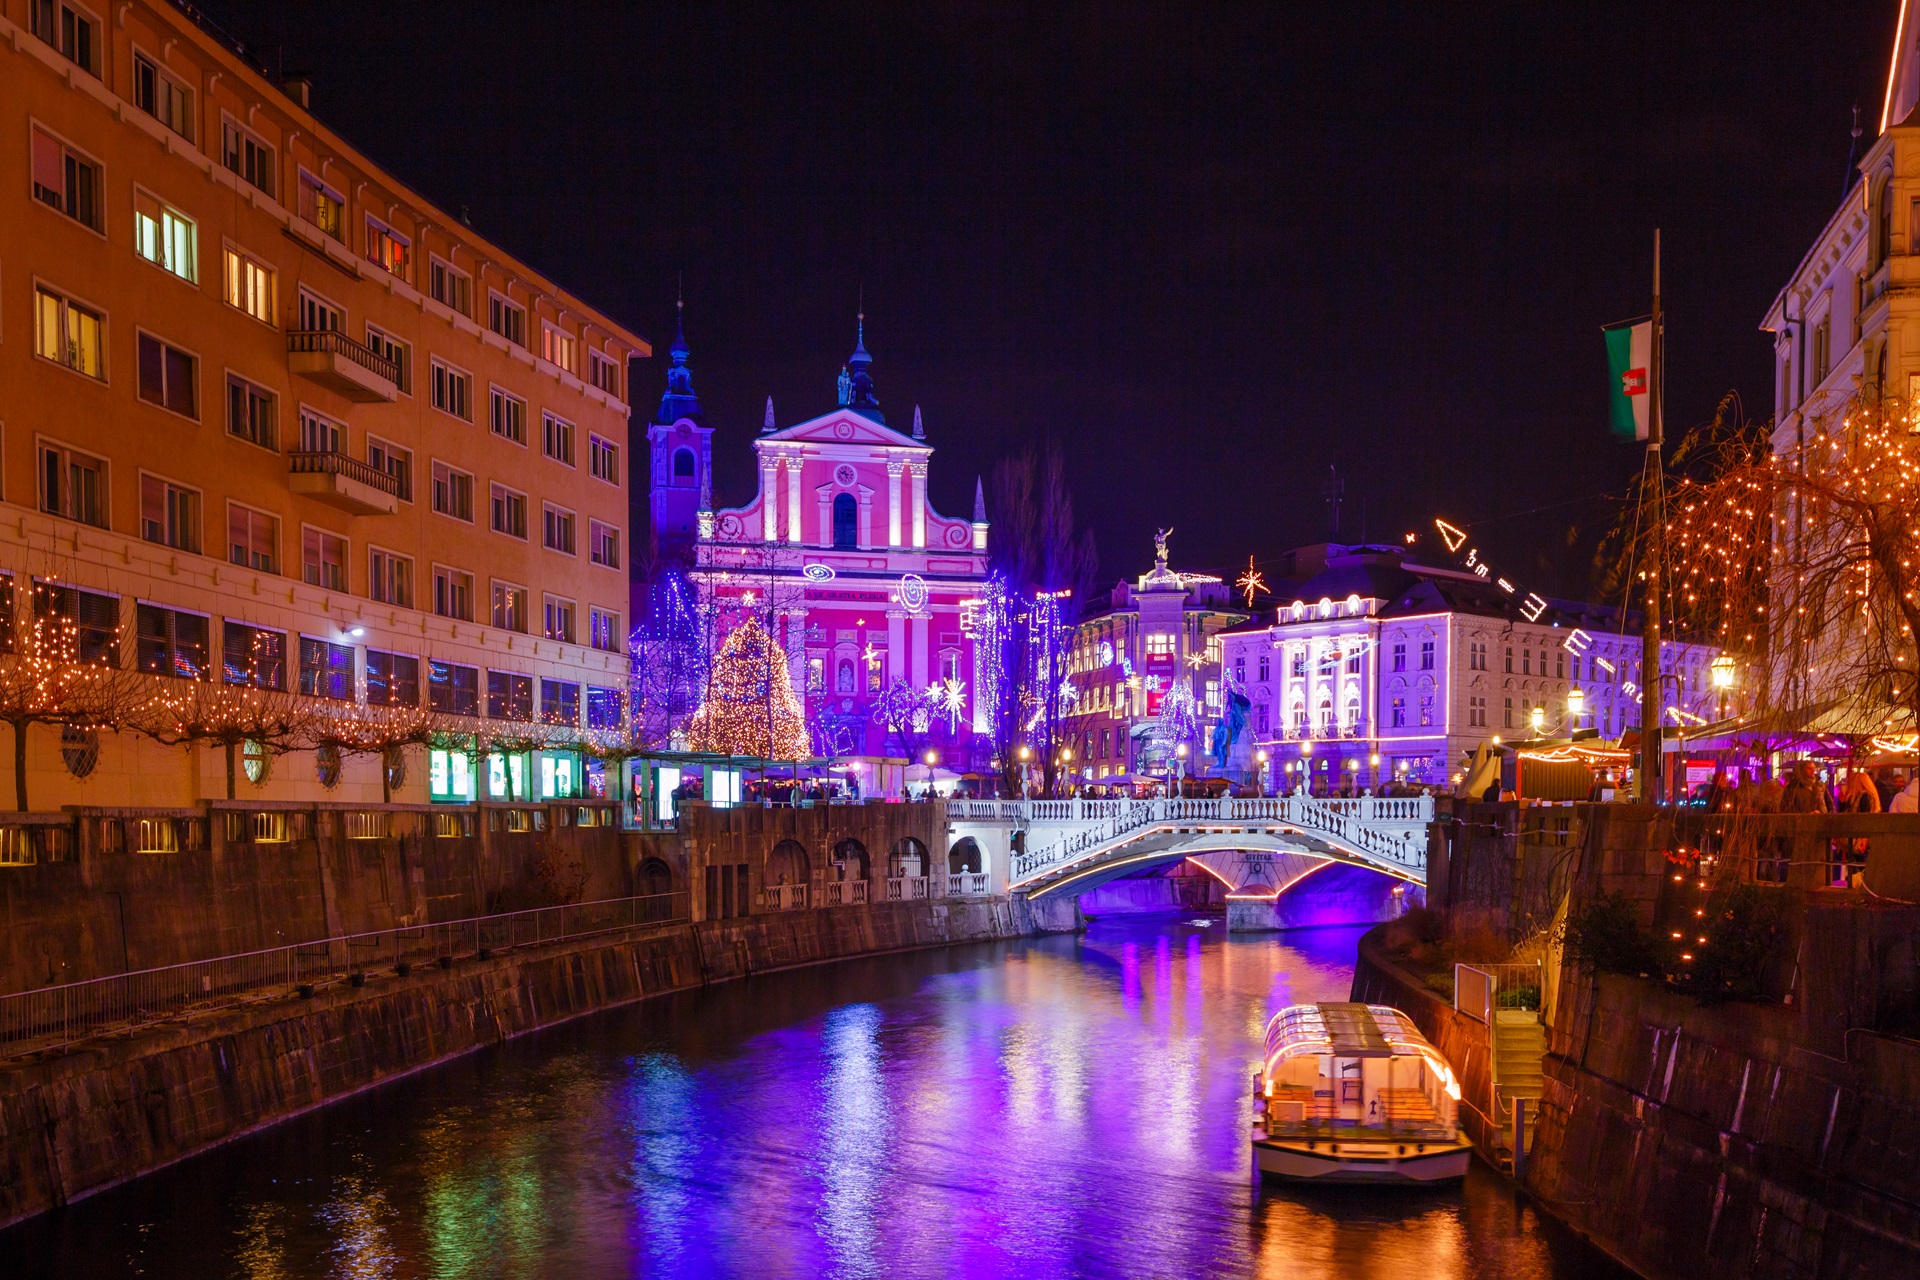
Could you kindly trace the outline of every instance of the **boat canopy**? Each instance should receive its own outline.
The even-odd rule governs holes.
[[[1440,1065],[1444,1060],[1404,1015],[1391,1007],[1348,1002],[1291,1005],[1272,1016],[1266,1031],[1266,1070],[1270,1075],[1278,1065],[1291,1058],[1308,1055],[1347,1058],[1418,1056]]]

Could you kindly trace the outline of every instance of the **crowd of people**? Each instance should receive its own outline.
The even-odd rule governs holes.
[[[1724,769],[1717,772],[1698,798],[1709,812],[1794,813],[1920,813],[1920,770],[1911,772],[1898,766],[1847,769],[1836,785],[1823,778],[1817,761],[1802,758],[1780,777],[1770,779],[1736,775]]]

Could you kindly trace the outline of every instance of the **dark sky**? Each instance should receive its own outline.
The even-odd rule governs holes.
[[[720,499],[743,500],[752,482],[748,445],[771,393],[783,424],[829,409],[863,283],[877,387],[892,422],[925,407],[936,506],[966,512],[975,475],[1029,438],[1058,437],[1109,577],[1146,568],[1155,524],[1173,524],[1176,565],[1220,571],[1324,535],[1320,482],[1334,460],[1348,479],[1344,534],[1389,538],[1448,514],[1512,566],[1564,591],[1584,585],[1585,552],[1567,549],[1570,524],[1590,528],[1598,507],[1573,500],[1624,484],[1638,453],[1606,439],[1601,324],[1646,310],[1653,226],[1666,231],[1670,424],[1701,421],[1729,388],[1760,418],[1772,413],[1763,312],[1841,196],[1854,102],[1873,140],[1898,0],[1760,4],[1410,5],[866,3],[511,5],[216,0],[226,23],[315,77],[314,108],[368,153],[445,207],[470,206],[475,227],[657,342],[660,357],[637,366],[634,401],[649,415],[661,386],[676,278],[684,272],[695,379],[716,438]]]

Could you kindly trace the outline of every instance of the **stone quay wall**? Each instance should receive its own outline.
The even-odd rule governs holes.
[[[285,995],[0,1067],[0,1226],[47,1210],[329,1102],[539,1028],[652,996],[787,967],[883,952],[1012,938],[1078,927],[1075,905],[992,898],[781,912],[722,922],[644,926],[613,935],[458,961],[450,969],[418,968],[408,975],[369,974],[365,986],[330,985],[309,998]]]
[[[1621,894],[1636,905],[1643,928],[1689,925],[1703,891],[1666,856],[1675,848],[1719,850],[1726,870],[1758,881],[1782,910],[1783,942],[1760,975],[1767,1002],[1704,1005],[1655,978],[1596,974],[1559,964],[1558,948],[1550,949],[1548,1049],[1524,1186],[1550,1211],[1642,1275],[1663,1280],[1722,1274],[1807,1277],[1920,1274],[1920,903],[1885,890],[1914,880],[1920,864],[1920,817],[1850,815],[1720,819],[1700,813],[1608,804],[1523,812],[1510,805],[1465,805],[1432,841],[1440,856],[1431,888],[1454,940],[1491,933],[1516,942],[1549,927],[1563,905],[1574,910],[1601,894]],[[1462,1073],[1470,1099],[1478,1090],[1473,1024],[1364,945],[1354,995],[1404,1007]],[[1838,852],[1864,848],[1873,892],[1825,887]]]

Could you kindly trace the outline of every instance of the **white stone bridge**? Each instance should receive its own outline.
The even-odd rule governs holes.
[[[1435,811],[1431,797],[1324,799],[1296,795],[1266,798],[1115,800],[958,800],[947,803],[947,818],[953,840],[971,837],[984,849],[1003,851],[1007,889],[1034,897],[1078,894],[1106,881],[1193,856],[1228,883],[1230,891],[1254,890],[1249,896],[1273,898],[1309,872],[1332,863],[1348,863],[1425,886],[1427,829]]]

